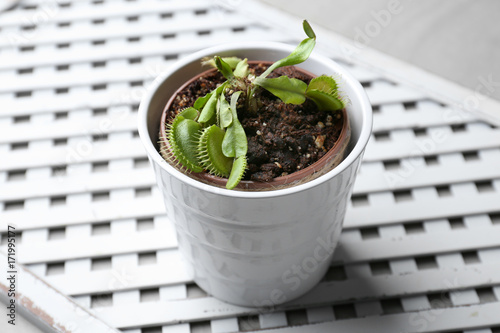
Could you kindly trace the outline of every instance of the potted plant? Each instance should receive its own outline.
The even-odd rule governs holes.
[[[180,249],[196,282],[209,293],[225,301],[245,306],[270,306],[288,301],[305,293],[317,283],[327,270],[342,228],[342,223],[356,173],[371,132],[371,106],[361,85],[336,63],[319,55],[311,54],[315,39],[315,34],[305,21],[304,27],[307,37],[296,49],[277,43],[242,43],[212,47],[184,58],[156,80],[142,101],[139,110],[139,132],[157,177],[158,185],[163,194],[167,215],[175,224]],[[252,99],[260,94],[275,95],[281,101],[302,104],[306,98],[316,111],[328,115],[334,108],[343,120],[337,138],[340,143],[331,149],[320,166],[312,164],[313,172],[308,176],[301,169],[297,180],[282,173],[278,183],[242,179],[247,163],[249,144],[253,133],[240,124],[248,118],[240,111],[249,108],[258,113],[258,101]],[[209,75],[199,61],[209,57],[220,72],[217,83],[191,99],[192,105],[182,105],[182,101],[172,109],[173,103],[198,74]],[[305,77],[304,83],[298,83],[296,78],[271,77],[279,67],[300,64],[299,76]],[[260,71],[254,69],[262,63],[270,68]],[[338,91],[350,100],[347,106]],[[325,121],[316,127],[326,127]]]
[[[248,63],[248,59],[215,56],[203,62],[216,68],[201,73],[185,83],[171,97],[166,105],[162,116],[159,135],[162,155],[168,162],[200,180],[216,186],[224,186],[229,189],[260,190],[272,190],[296,185],[313,179],[335,167],[342,159],[350,137],[349,121],[344,108],[347,98],[339,92],[336,79],[326,75],[315,77],[310,73],[292,66],[306,61],[315,46],[316,35],[308,23],[304,20],[304,31],[308,35],[290,55],[273,63],[260,61]],[[248,180],[243,180],[245,173]]]

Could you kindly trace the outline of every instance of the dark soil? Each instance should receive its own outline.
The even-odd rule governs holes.
[[[245,130],[248,140],[248,169],[245,175],[244,180],[269,181],[276,177],[283,176],[305,168],[320,159],[327,151],[333,147],[339,136],[344,120],[341,111],[329,112],[320,112],[312,101],[308,100],[302,105],[296,105],[286,104],[270,93],[263,89],[258,89],[256,96],[261,102],[256,111],[251,111],[245,108],[246,103],[240,98],[237,110],[239,119]],[[217,72],[208,76],[199,78],[184,89],[176,98],[170,109],[176,112],[192,105],[198,97],[203,96],[214,89],[226,79]],[[277,69],[267,77],[271,78],[283,75],[300,79],[307,83],[312,78],[297,70],[292,66]],[[257,75],[261,74],[267,67],[267,65],[250,65],[251,70]],[[230,95],[225,96],[229,103]]]

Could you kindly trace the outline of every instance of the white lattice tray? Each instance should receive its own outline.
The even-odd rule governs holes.
[[[209,45],[235,40],[269,40],[295,43],[301,37],[275,24],[285,17],[278,15],[271,21],[255,19],[255,12],[238,11],[239,1],[121,0],[85,0],[63,1],[27,0],[11,11],[0,14],[0,217],[1,247],[5,251],[8,225],[16,225],[19,261],[112,326],[129,333],[164,333],[260,331],[265,332],[431,332],[442,331],[486,333],[500,332],[500,129],[458,109],[433,93],[383,74],[383,70],[349,61],[333,51],[330,55],[350,69],[365,87],[374,108],[374,130],[354,190],[339,248],[324,280],[305,297],[272,311],[237,307],[220,302],[199,289],[183,271],[171,222],[164,216],[160,195],[136,130],[136,107],[144,90],[157,74],[178,58]]]

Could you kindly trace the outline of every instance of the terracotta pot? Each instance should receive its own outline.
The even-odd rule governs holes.
[[[298,185],[314,179],[324,174],[338,165],[342,160],[350,139],[350,129],[348,115],[344,108],[343,113],[344,123],[338,139],[335,145],[320,159],[308,167],[288,175],[275,178],[271,181],[267,182],[253,181],[245,180],[241,181],[235,189],[242,190],[275,190]],[[169,99],[163,111],[161,119],[159,132],[160,150],[170,151],[169,143],[166,137],[166,125],[170,119],[169,111],[171,106],[177,95],[185,89],[189,85],[201,77],[216,71],[216,69],[210,69],[198,74],[190,79],[179,88]],[[194,178],[205,183],[220,187],[225,188],[228,178],[218,177],[207,172],[195,173],[190,172],[183,168],[179,168],[184,172]],[[297,69],[301,72],[311,77],[316,76],[298,67]],[[261,63],[272,64],[272,62],[260,61],[250,61],[249,64],[256,63]]]
[[[346,108],[350,123],[351,139],[342,161],[334,168],[322,175],[303,184],[271,191],[234,191],[204,183],[187,175],[164,160],[158,150],[158,135],[163,110],[169,99],[186,81],[205,70],[200,63],[200,59],[207,56],[235,56],[251,60],[274,61],[285,57],[293,50],[293,46],[277,43],[239,43],[218,46],[201,51],[181,59],[167,71],[155,80],[139,106],[139,133],[155,172],[159,189],[163,196],[167,216],[175,225],[179,247],[187,269],[196,283],[211,295],[228,302],[247,306],[268,307],[299,297],[316,285],[327,271],[341,233],[344,216],[364,150],[371,134],[372,120],[371,106],[362,86],[340,65],[314,51],[306,62],[297,66],[317,75],[337,75],[341,77],[340,90],[348,96],[351,102]]]

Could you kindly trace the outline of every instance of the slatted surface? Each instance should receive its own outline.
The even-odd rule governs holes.
[[[19,233],[19,260],[45,279],[112,325],[128,333],[151,332],[314,332],[347,331],[422,332],[448,331],[473,333],[500,333],[500,130],[431,97],[429,93],[389,79],[361,65],[344,61],[340,55],[330,55],[345,65],[363,83],[374,107],[374,130],[354,190],[341,240],[331,267],[323,281],[303,298],[278,308],[247,309],[222,303],[201,291],[183,270],[172,225],[164,215],[159,191],[136,131],[136,107],[149,82],[178,58],[209,45],[234,40],[270,40],[296,43],[297,39],[271,22],[264,23],[236,10],[237,1],[98,0],[52,1],[31,0],[0,16],[0,212],[1,247],[5,249],[7,224],[15,224]]]

